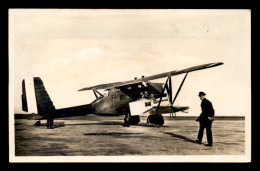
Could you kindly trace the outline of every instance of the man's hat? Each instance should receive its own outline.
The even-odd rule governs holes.
[[[205,93],[201,91],[200,93],[199,91],[199,96],[205,96],[206,94]]]

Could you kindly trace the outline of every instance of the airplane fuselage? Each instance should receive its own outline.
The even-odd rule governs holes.
[[[129,103],[130,103],[139,99],[145,96],[149,96],[149,95],[153,94],[157,96],[161,95],[163,83],[150,83],[145,85],[141,84],[127,87],[119,89],[111,89],[108,94],[108,95],[97,99],[91,103],[93,112],[94,114],[105,115],[124,115],[130,113]]]

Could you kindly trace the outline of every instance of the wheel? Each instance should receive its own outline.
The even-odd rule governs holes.
[[[164,119],[162,115],[149,115],[147,119],[147,124],[150,125],[151,124],[157,126],[162,126],[164,123]]]
[[[41,124],[40,120],[39,122],[38,120],[35,124],[35,126],[40,126]]]
[[[158,117],[157,122],[158,120],[157,124],[158,122],[158,126],[162,126],[164,123],[164,119],[162,115],[157,115]]]
[[[147,118],[147,124],[150,125],[151,123],[151,116],[150,114]]]
[[[138,116],[131,116],[129,121],[131,125],[138,125],[138,124],[140,121],[140,117]]]

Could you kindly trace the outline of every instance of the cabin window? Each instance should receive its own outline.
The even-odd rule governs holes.
[[[151,102],[145,102],[145,107],[150,106],[151,106]]]
[[[124,95],[120,95],[120,100],[125,100],[126,98],[126,96]]]

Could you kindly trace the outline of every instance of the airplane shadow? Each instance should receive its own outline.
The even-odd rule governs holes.
[[[188,142],[195,143],[196,145],[196,141],[184,136],[177,134],[168,132],[164,132],[160,131],[160,132],[173,136],[171,137],[175,137],[181,139],[182,139]]]
[[[66,125],[54,125],[53,128],[56,129],[54,128],[64,127]]]
[[[128,135],[133,135],[142,134],[140,133],[128,133],[114,132],[110,132],[106,133],[87,133],[83,135],[98,135],[96,136],[103,135],[113,136]]]
[[[114,121],[103,121],[105,122],[95,123],[87,123],[71,124],[64,124],[67,125],[121,125],[122,127],[123,122],[119,121],[118,122]],[[145,123],[140,123],[137,125],[130,125],[130,127],[134,126],[139,127],[137,126],[141,127],[139,126],[144,127],[154,127],[158,128],[156,127],[160,128],[158,127],[160,126],[158,126],[148,125]],[[170,126],[163,126],[165,125],[161,126],[160,127],[168,127]]]
[[[54,122],[53,125],[53,129],[61,127],[64,127],[65,126],[64,122]],[[39,125],[38,126],[35,122],[34,126],[39,127],[40,126],[47,127],[47,123],[42,123]]]
[[[64,127],[66,125],[53,125],[53,128],[51,129],[61,128],[59,127]],[[48,127],[45,125],[39,125],[42,127]],[[40,126],[35,126],[35,125],[33,126],[38,127]]]
[[[72,124],[64,124],[67,125],[121,125],[124,123],[122,122],[114,122],[104,121],[106,122],[94,123],[86,123]]]

